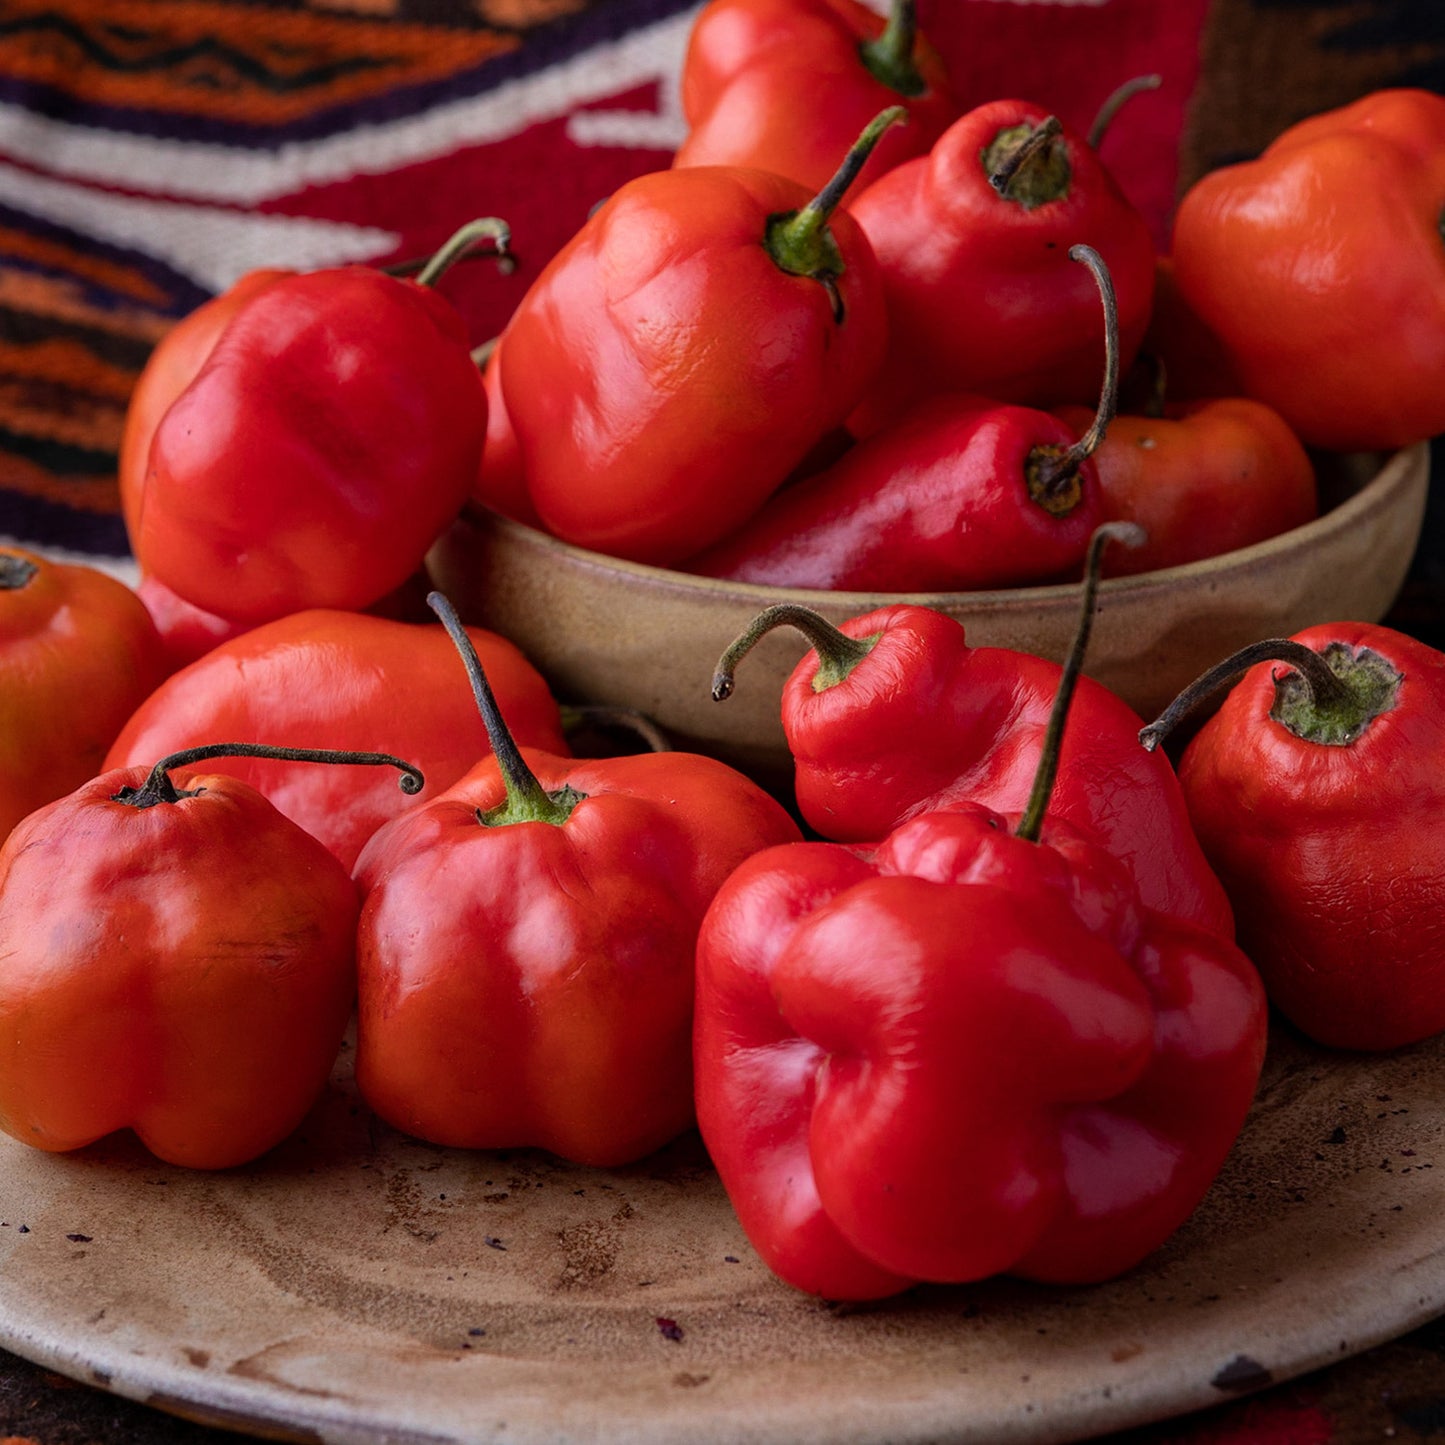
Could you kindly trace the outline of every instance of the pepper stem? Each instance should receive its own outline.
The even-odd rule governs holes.
[[[1080,500],[1079,470],[1101,443],[1117,411],[1120,364],[1120,343],[1117,299],[1107,264],[1094,248],[1081,244],[1069,248],[1068,257],[1089,267],[1099,289],[1104,316],[1104,375],[1095,418],[1082,436],[1066,450],[1044,445],[1031,449],[1026,464],[1026,476],[1030,497],[1052,515],[1066,515]]]
[[[577,733],[599,728],[631,733],[640,741],[647,752],[660,753],[673,751],[673,744],[661,728],[645,714],[637,710],[598,704],[581,704],[561,707],[561,722],[564,735],[571,743]]]
[[[39,567],[32,560],[10,552],[0,552],[0,591],[19,590],[26,586],[38,573]]]
[[[828,223],[886,130],[894,124],[907,122],[907,111],[900,105],[881,112],[863,131],[832,178],[818,194],[802,208],[769,216],[766,226],[764,244],[773,261],[783,271],[820,282],[829,296],[835,322],[841,324],[844,318],[843,302],[836,281],[846,266]]]
[[[467,223],[458,230],[432,255],[415,277],[416,284],[430,287],[458,262],[478,253],[478,247],[484,242],[492,242],[489,254],[494,255],[504,275],[515,269],[515,261],[509,250],[511,235],[509,224],[497,218],[480,218]]]
[[[1075,632],[1055,694],[1030,795],[1015,835],[1027,841],[1038,842],[1059,769],[1067,714],[1081,674],[1094,619],[1103,551],[1108,543],[1116,541],[1130,547],[1141,546],[1146,539],[1144,529],[1131,522],[1114,521],[1102,524],[1091,536],[1086,556],[1079,616]]]
[[[1002,198],[1019,203],[1028,211],[1068,193],[1071,171],[1065,148],[1053,145],[1062,132],[1062,122],[1051,114],[1036,125],[1025,123],[1001,131],[984,151],[982,159],[990,184]]]
[[[462,659],[479,713],[499,767],[506,794],[505,802],[484,813],[478,810],[477,819],[484,826],[501,826],[531,821],[563,825],[583,795],[568,787],[550,794],[531,771],[506,724],[472,642],[450,601],[441,592],[431,591],[426,598],[428,605],[441,621]]]
[[[913,59],[917,30],[915,0],[894,0],[884,30],[876,37],[860,44],[859,53],[864,65],[877,80],[900,95],[915,98],[926,93],[928,85]]]
[[[1129,100],[1144,92],[1158,89],[1162,84],[1162,76],[1158,74],[1146,74],[1136,76],[1120,85],[1104,100],[1087,134],[1087,142],[1090,148],[1097,150],[1118,113]]]
[[[820,692],[843,681],[879,640],[881,632],[862,639],[852,639],[816,612],[799,604],[783,603],[764,609],[724,652],[713,675],[711,693],[715,701],[725,701],[734,691],[734,675],[738,663],[767,633],[780,626],[791,626],[803,633],[820,660],[813,682],[813,691]]]
[[[194,747],[170,754],[156,762],[140,789],[124,786],[111,799],[136,808],[145,808],[164,803],[175,803],[196,793],[177,789],[169,776],[170,771],[213,758],[228,756],[269,758],[286,761],[313,762],[337,765],[388,765],[400,769],[399,786],[403,792],[413,795],[421,791],[426,780],[418,768],[390,754],[344,750],[299,748],[251,743],[222,743]]]
[[[1392,705],[1402,676],[1379,654],[1364,648],[1357,656],[1341,645],[1332,644],[1325,655],[1293,639],[1275,638],[1250,644],[1208,670],[1178,694],[1157,719],[1140,730],[1139,739],[1146,750],[1154,751],[1180,723],[1254,665],[1267,661],[1286,662],[1293,671],[1275,676],[1276,702],[1270,714],[1300,736],[1323,744],[1348,745],[1375,717]]]

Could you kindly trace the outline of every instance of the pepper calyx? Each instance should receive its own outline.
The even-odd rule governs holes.
[[[37,575],[39,568],[33,561],[12,553],[0,553],[0,591],[21,590]]]
[[[1072,169],[1062,135],[1062,124],[1056,117],[1050,116],[1036,125],[1026,122],[1002,128],[980,152],[980,160],[990,184],[1002,199],[1022,206],[1026,212],[1048,203],[1068,197],[1072,179]]]
[[[1404,675],[1385,656],[1368,647],[1353,648],[1342,642],[1331,642],[1317,652],[1330,671],[1344,684],[1344,691],[1322,699],[1301,671],[1291,669],[1275,675],[1275,697],[1268,716],[1299,738],[1323,746],[1347,747],[1356,741],[1379,716],[1395,707]]]

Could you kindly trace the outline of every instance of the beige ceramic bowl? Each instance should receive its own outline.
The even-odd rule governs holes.
[[[789,762],[779,718],[779,690],[807,646],[792,628],[770,633],[739,667],[735,695],[723,704],[710,699],[710,679],[718,657],[761,609],[781,601],[802,602],[837,622],[899,599],[924,603],[958,618],[972,644],[1014,648],[1061,660],[1078,621],[1078,587],[1066,585],[972,593],[888,595],[783,589],[715,580],[622,561],[568,545],[535,530],[479,510],[464,517],[436,547],[428,562],[434,579],[466,617],[509,636],[532,658],[564,699],[635,708],[651,716],[682,746],[716,755],[760,776],[778,775]],[[1379,621],[1399,593],[1420,534],[1428,480],[1428,448],[1423,443],[1385,458],[1328,458],[1320,481],[1328,510],[1313,522],[1273,539],[1217,558],[1103,583],[1086,669],[1150,718],[1186,683],[1241,645],[1329,620]]]

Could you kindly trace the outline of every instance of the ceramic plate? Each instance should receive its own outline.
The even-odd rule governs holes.
[[[998,1280],[979,1287],[926,1288],[870,1308],[833,1307],[779,1285],[748,1248],[695,1134],[637,1166],[608,1172],[575,1169],[539,1153],[473,1154],[428,1146],[381,1127],[356,1098],[344,1065],[300,1134],[256,1166],[215,1175],[160,1166],[126,1137],[65,1157],[0,1143],[0,1344],[38,1363],[178,1414],[279,1439],[352,1445],[441,1445],[445,1442],[1061,1442],[1193,1410],[1370,1347],[1445,1310],[1445,1045],[1432,1043],[1378,1058],[1323,1053],[1283,1034],[1274,1038],[1259,1099],[1231,1161],[1193,1220],[1147,1265],[1108,1285],[1060,1290]]]

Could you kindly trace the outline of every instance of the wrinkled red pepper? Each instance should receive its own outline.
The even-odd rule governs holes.
[[[1007,649],[967,646],[962,625],[936,610],[909,604],[892,604],[834,627],[807,609],[786,604],[766,610],[723,656],[714,681],[714,697],[729,695],[737,662],[764,633],[787,624],[802,630],[813,648],[784,683],[782,723],[794,759],[797,802],[805,821],[825,838],[852,843],[881,838],[909,817],[966,799],[1007,814],[1021,810],[1028,796],[1062,670],[1057,663]],[[1223,937],[1233,936],[1229,905],[1194,836],[1177,780],[1168,762],[1137,747],[1138,715],[1104,686],[1085,676],[1079,680],[1050,815],[1095,839],[1126,864],[1145,906]]]
[[[1106,1280],[1136,1264],[1180,1227],[1209,1186],[1243,1123],[1262,1064],[1268,1015],[1257,974],[1234,945],[1146,909],[1119,861],[1046,811],[1059,712],[1022,817],[969,803],[911,818],[870,850],[821,843],[772,848],[743,863],[718,893],[699,934],[695,1069],[699,1127],[745,1231],[767,1264],[789,1284],[829,1298],[883,1298],[919,1281],[962,1283],[1002,1272],[1054,1283]]]
[[[876,264],[854,221],[837,206],[872,145],[896,116],[887,112],[873,123],[825,190],[813,198],[795,182],[763,172],[723,167],[672,170],[639,177],[611,195],[539,277],[508,323],[500,384],[523,459],[531,502],[546,529],[567,541],[625,558],[667,565],[691,556],[743,522],[857,403],[882,357],[884,320]]]
[[[436,1143],[472,1148],[541,1147],[581,1164],[614,1165],[641,1158],[690,1126],[694,950],[699,920],[717,888],[743,858],[763,847],[799,838],[797,827],[779,804],[741,774],[706,756],[664,752],[584,762],[516,749],[458,621],[440,597],[435,604],[462,651],[495,754],[440,796],[377,832],[355,870],[365,899],[359,931],[358,1085],[373,1110],[401,1129]]]
[[[1253,645],[1210,671],[1146,730],[1145,742],[1155,747],[1198,702],[1249,669],[1184,750],[1178,772],[1198,837],[1233,900],[1242,944],[1260,970],[1272,1002],[1298,1027],[1321,1044],[1382,1051],[1445,1031],[1445,655],[1384,625],[1342,621]]]
[[[920,394],[960,390],[1037,406],[1090,402],[1098,396],[1104,364],[1093,281],[1067,258],[1072,245],[1090,245],[1104,258],[1117,293],[1122,367],[1127,369],[1143,336],[1151,307],[1155,252],[1147,222],[1128,202],[1085,140],[1062,127],[1039,106],[1003,99],[975,108],[953,124],[926,157],[906,162],[867,188],[849,207],[877,254],[888,313],[888,360],[851,426],[862,435],[876,430]]]
[[[826,184],[842,154],[874,116],[889,106],[903,105],[909,122],[885,134],[864,168],[860,182],[864,186],[904,160],[925,154],[958,113],[941,60],[917,30],[914,0],[893,0],[887,20],[855,0],[713,0],[701,9],[691,32],[680,80],[682,110],[691,130],[673,160],[676,166],[721,165],[749,167],[787,176],[815,192]]]
[[[355,995],[356,887],[334,857],[245,783],[197,766],[235,745],[219,745],[143,768],[111,770],[26,818],[0,849],[0,1128],[27,1145],[55,1152],[78,1148],[129,1127],[157,1157],[177,1165],[218,1170],[247,1162],[279,1143],[298,1125],[321,1091],[335,1062]],[[416,791],[421,776],[395,757],[325,752],[302,755],[301,760],[400,767],[403,789]],[[188,761],[190,787],[177,789],[168,773]]]

